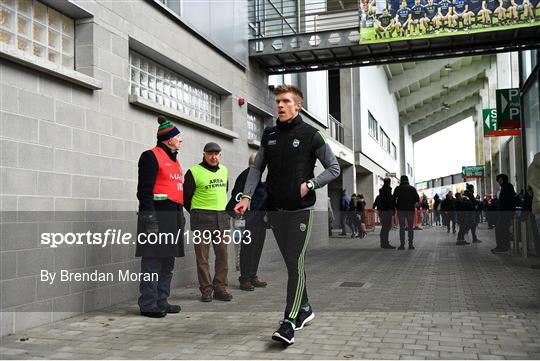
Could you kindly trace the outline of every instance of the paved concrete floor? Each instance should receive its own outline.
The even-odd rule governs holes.
[[[309,296],[317,316],[313,324],[296,334],[296,343],[285,350],[270,340],[270,335],[278,326],[285,295],[285,271],[282,261],[264,265],[259,275],[270,282],[269,287],[251,292],[237,290],[236,271],[229,276],[234,301],[228,302],[199,303],[197,288],[193,286],[173,290],[172,301],[183,306],[182,313],[156,320],[139,317],[135,301],[97,312],[93,312],[5,337],[0,340],[0,357],[6,359],[34,358],[75,359],[159,359],[165,358],[194,359],[359,359],[540,359],[540,272],[527,267],[533,261],[510,255],[493,255],[488,251],[494,246],[493,233],[483,224],[478,233],[484,243],[465,246],[455,246],[455,237],[438,227],[416,232],[416,250],[394,251],[378,249],[378,230],[364,239],[331,237],[330,247],[310,251],[306,257]],[[340,287],[341,282],[362,282],[363,287]],[[397,234],[394,230],[391,236],[396,244]]]

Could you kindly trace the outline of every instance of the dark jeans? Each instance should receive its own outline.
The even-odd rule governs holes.
[[[240,270],[241,276],[239,277],[240,282],[250,280],[256,277],[260,260],[262,253],[266,235],[266,229],[264,221],[255,221],[255,222],[246,224],[245,232],[250,232],[251,241],[249,244],[242,242],[240,252]]]
[[[346,235],[346,229],[347,215],[346,211],[341,211],[340,218],[341,231],[341,235]]]
[[[392,227],[393,213],[393,211],[381,211],[380,213],[379,211],[379,216],[381,224],[380,239],[380,243],[381,247],[390,245],[389,244],[389,233]]]
[[[405,224],[407,224],[408,236],[408,240],[409,244],[412,244],[414,239],[414,210],[410,211],[398,211],[398,215],[400,228],[400,239],[401,245],[405,245]]]
[[[314,214],[312,210],[301,210],[299,211],[279,211],[269,212],[269,217],[275,237],[286,266],[288,274],[287,291],[285,314],[285,318],[294,320],[297,316],[301,306],[308,303],[308,298],[306,288],[306,277],[304,263],[305,254],[311,236],[313,219]]]
[[[500,250],[506,251],[510,249],[510,244],[512,237],[510,230],[511,225],[513,218],[512,212],[500,212],[497,219],[495,232],[497,248]]]
[[[138,300],[139,308],[143,312],[158,308],[164,308],[167,304],[167,299],[170,294],[170,285],[173,273],[175,258],[173,257],[160,258],[148,257],[141,257],[141,273],[158,273],[158,281],[141,281],[139,287],[141,295]]]

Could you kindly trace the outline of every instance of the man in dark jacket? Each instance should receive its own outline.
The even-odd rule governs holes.
[[[456,209],[459,227],[457,238],[456,245],[466,245],[470,243],[465,241],[465,234],[470,230],[471,226],[471,215],[473,208],[472,204],[468,196],[465,194],[456,193]]]
[[[373,208],[378,210],[379,218],[381,223],[380,240],[380,244],[381,248],[386,249],[395,249],[395,246],[390,245],[389,240],[389,233],[392,227],[392,221],[395,207],[395,203],[390,184],[391,184],[391,178],[385,178],[383,182],[383,187],[379,189],[379,194],[374,201]]]
[[[287,346],[294,343],[294,332],[303,328],[305,324],[315,318],[307,297],[304,261],[307,246],[311,236],[313,217],[313,207],[316,201],[316,189],[323,187],[340,175],[340,167],[327,141],[325,133],[304,122],[299,114],[303,101],[303,94],[297,87],[289,85],[280,85],[274,90],[278,115],[276,126],[265,129],[254,165],[251,167],[243,194],[243,198],[235,208],[235,212],[242,215],[247,209],[264,169],[268,167],[266,182],[268,189],[270,214],[269,218],[274,234],[288,271],[287,298],[284,319],[277,331],[273,333],[272,339]],[[320,175],[314,177],[314,169],[317,158],[325,169]]]
[[[240,246],[240,275],[239,280],[240,284],[239,289],[246,291],[252,291],[257,287],[266,287],[267,283],[258,279],[257,272],[266,236],[266,226],[265,219],[268,198],[266,185],[260,181],[251,200],[249,211],[245,212],[241,219],[235,219],[235,225],[244,230],[246,236]],[[234,208],[241,199],[250,168],[248,167],[237,177],[231,194],[232,196],[227,206],[227,210],[231,216],[235,217]],[[256,154],[252,154],[249,159],[249,165],[254,164]]]
[[[439,226],[441,225],[441,219],[440,206],[441,202],[440,198],[438,194],[435,194],[434,198],[433,199],[433,212],[435,220],[435,224]]]
[[[477,238],[476,231],[478,224],[480,221],[480,216],[481,208],[480,203],[474,194],[474,184],[467,184],[466,189],[463,196],[468,197],[471,204],[471,211],[469,215],[469,225],[473,243],[481,243],[481,241]]]
[[[447,233],[451,232],[450,231],[450,224],[452,224],[452,229],[453,233],[456,233],[456,218],[455,214],[456,210],[455,201],[452,191],[449,191],[444,199],[441,203],[441,209],[443,216],[443,222],[447,228]]]
[[[396,202],[396,207],[398,214],[400,229],[400,246],[398,250],[405,250],[405,224],[407,224],[409,249],[414,249],[413,241],[414,239],[414,226],[415,204],[419,202],[420,199],[417,190],[409,184],[408,176],[402,175],[400,179],[400,185],[395,188],[393,195]]]
[[[495,227],[496,239],[497,247],[491,250],[494,253],[505,253],[509,251],[512,236],[510,232],[510,229],[514,214],[516,201],[516,194],[513,185],[508,180],[508,176],[505,174],[500,174],[495,177],[500,186],[500,191],[498,199],[497,220]]]
[[[139,201],[139,208],[137,228],[138,240],[141,236],[141,243],[137,242],[136,247],[136,257],[141,257],[141,273],[158,275],[157,280],[152,279],[148,281],[141,278],[139,289],[141,294],[138,301],[141,315],[156,318],[163,317],[168,313],[179,313],[182,307],[176,305],[171,305],[166,301],[170,294],[170,285],[173,273],[175,257],[184,257],[183,240],[184,217],[183,212],[183,173],[177,158],[178,151],[182,142],[180,131],[172,123],[164,117],[158,117],[159,127],[157,133],[157,144],[153,149],[143,152],[140,157],[138,165],[138,180],[137,197]],[[180,234],[180,239],[176,243],[170,242],[151,244],[143,242],[143,236],[156,233]]]

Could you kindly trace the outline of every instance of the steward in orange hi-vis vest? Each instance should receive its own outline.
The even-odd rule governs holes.
[[[182,170],[177,158],[182,139],[179,129],[170,121],[161,115],[158,119],[157,143],[155,147],[142,153],[138,165],[138,181],[137,196],[139,203],[137,230],[136,256],[141,258],[141,273],[146,274],[158,275],[157,280],[153,277],[141,278],[139,289],[141,294],[138,301],[141,315],[154,318],[163,317],[168,313],[179,313],[181,308],[177,305],[171,305],[167,302],[170,292],[170,285],[173,273],[175,257],[184,257],[184,245],[183,236],[185,220],[183,213],[183,188],[184,178]]]
[[[178,161],[172,162],[165,150],[160,147],[156,146],[152,150],[157,160],[159,169],[158,172],[153,189],[154,199],[164,198],[183,205],[183,183],[184,179],[182,169]]]

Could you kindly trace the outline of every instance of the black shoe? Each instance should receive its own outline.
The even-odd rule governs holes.
[[[464,241],[458,241],[457,240],[456,245],[465,245],[470,244]]]
[[[272,339],[275,341],[281,342],[283,345],[288,346],[292,345],[294,342],[294,329],[292,323],[286,320],[282,321],[280,326],[278,330],[272,334]]]
[[[409,244],[408,248],[409,250],[413,250],[416,248],[411,244]]]
[[[296,326],[294,329],[295,331],[303,329],[306,324],[311,321],[315,318],[313,310],[312,309],[310,305],[309,310],[306,311],[302,309],[301,308],[296,319]]]
[[[146,311],[140,311],[140,314],[143,316],[153,318],[162,318],[166,316],[167,312],[158,308],[157,308]]]
[[[482,241],[477,239],[475,240],[473,240],[472,243],[481,243]]]
[[[404,245],[400,245],[398,248],[398,250],[404,250],[405,249]]]
[[[492,253],[497,254],[507,254],[509,250],[497,249],[498,248],[491,250]]]
[[[389,244],[381,246],[381,248],[386,249],[396,249],[396,247]]]
[[[218,292],[214,291],[213,298],[217,300],[224,301],[231,301],[233,298],[233,296],[229,293],[225,291],[226,292]]]
[[[531,265],[531,268],[534,269],[540,269],[540,264],[535,264]]]
[[[167,303],[167,304],[160,306],[160,310],[161,309],[167,313],[179,313],[181,310],[181,306],[179,305],[171,305]]]

